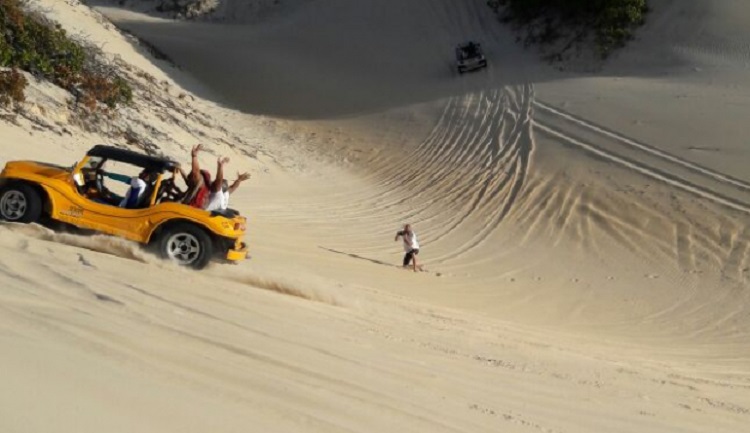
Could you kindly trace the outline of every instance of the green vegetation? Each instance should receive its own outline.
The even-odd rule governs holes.
[[[22,0],[0,0],[0,67],[11,68],[11,72],[6,71],[0,74],[0,103],[12,101],[21,102],[26,81],[16,69],[27,71],[37,77],[48,80],[76,95],[77,101],[90,110],[96,109],[99,102],[112,109],[121,103],[132,102],[132,90],[129,84],[117,74],[116,70],[105,61],[96,47],[70,38],[62,28],[42,15],[28,10]]]
[[[563,51],[592,36],[599,54],[604,58],[613,50],[622,46],[633,37],[633,30],[644,23],[648,8],[646,0],[491,0],[487,3],[502,15],[503,20],[519,24],[528,30],[525,42],[549,45],[561,42],[558,49]]]
[[[10,70],[0,71],[0,105],[8,105],[12,103],[19,103],[25,100],[24,90],[27,84],[27,81],[23,74],[14,69]]]

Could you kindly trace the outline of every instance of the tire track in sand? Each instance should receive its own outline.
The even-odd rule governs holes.
[[[643,253],[642,248],[648,245],[650,256],[666,254],[676,260],[680,269],[697,272],[701,261],[709,261],[724,275],[742,282],[750,257],[750,239],[746,234],[744,218],[750,211],[750,183],[716,171],[676,156],[645,143],[633,139],[552,106],[536,99],[533,103],[535,109],[534,126],[535,131],[584,151],[601,160],[630,170],[723,207],[738,211],[743,215],[724,214],[714,209],[712,221],[705,221],[705,215],[695,213],[706,208],[706,203],[697,202],[694,210],[687,210],[670,194],[676,214],[663,214],[655,209],[643,208],[650,217],[634,219],[633,212],[624,212],[620,206],[605,197],[600,197],[603,212],[594,223],[607,231],[610,236],[627,247]],[[648,227],[647,219],[660,222],[663,232]],[[631,199],[627,206],[645,206],[647,201]],[[545,218],[540,213],[533,218]],[[611,227],[615,221],[619,228]],[[628,232],[633,236],[620,236]],[[546,210],[545,215],[554,210]]]
[[[582,149],[599,157],[647,176],[714,202],[750,214],[750,184],[683,159],[595,124],[539,101],[535,100],[533,104],[537,110],[534,120],[535,129]]]
[[[429,259],[433,263],[441,263],[463,255],[488,242],[521,196],[529,170],[533,150],[532,115],[533,86],[525,85],[473,92],[449,98],[441,103],[441,111],[436,113],[434,126],[421,139],[406,147],[396,143],[388,143],[375,159],[368,160],[365,168],[369,189],[348,191],[324,198],[326,215],[335,214],[338,221],[349,221],[361,227],[356,234],[364,239],[380,237],[385,232],[391,233],[394,222],[408,221],[418,226],[421,238],[426,244],[451,246],[431,248],[436,254]],[[357,253],[384,254],[390,249],[383,246],[366,247],[367,241],[358,241]],[[343,250],[352,238],[341,239]]]
[[[378,187],[389,191],[390,201],[378,203],[382,208],[410,208],[410,215],[419,216],[417,223],[430,222],[424,231],[424,238],[436,243],[463,233],[458,242],[447,253],[430,258],[435,263],[440,263],[463,255],[486,242],[508,214],[519,197],[526,180],[533,148],[531,103],[533,99],[533,87],[528,85],[523,87],[501,89],[453,98],[448,103],[443,114],[430,134],[404,160],[385,164],[378,172],[378,178],[382,179]],[[418,166],[414,166],[414,161],[419,161]]]

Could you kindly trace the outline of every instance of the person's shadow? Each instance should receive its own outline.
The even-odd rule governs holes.
[[[351,253],[348,253],[325,247],[319,245],[319,248],[332,253],[349,256],[349,257],[370,262],[375,264],[392,267],[400,267],[394,264],[379,260],[366,257]]]

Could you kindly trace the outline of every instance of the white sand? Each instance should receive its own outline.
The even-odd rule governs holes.
[[[178,23],[106,6],[97,8],[121,26],[150,41],[184,68],[180,71],[152,61],[78,2],[45,1],[68,30],[91,34],[109,52],[169,83],[168,96],[188,92],[201,96],[184,106],[211,117],[204,125],[193,115],[181,125],[168,122],[142,98],[133,119],[154,123],[172,139],[160,144],[166,153],[185,160],[187,146],[206,141],[215,154],[231,155],[233,169],[253,171],[253,178],[231,200],[250,219],[251,260],[238,266],[213,265],[203,272],[189,272],[158,261],[125,241],[52,232],[36,226],[0,225],[0,430],[11,432],[245,432],[744,432],[750,424],[750,229],[750,155],[745,124],[750,112],[750,6],[740,1],[657,1],[639,38],[596,73],[559,72],[520,47],[480,0],[320,0],[283,3],[260,19],[236,4],[232,23]],[[27,158],[70,164],[101,137],[94,134],[59,135],[21,123],[0,123],[3,160]],[[481,39],[491,62],[487,70],[458,77],[451,68],[453,44],[467,38]],[[423,247],[419,257],[429,272],[415,274],[398,269],[402,252],[393,235],[405,221],[413,224]]]

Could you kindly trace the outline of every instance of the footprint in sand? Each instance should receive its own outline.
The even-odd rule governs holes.
[[[78,253],[78,261],[84,266],[90,267],[94,267],[82,254]]]
[[[27,251],[29,247],[29,243],[27,240],[23,239],[18,242],[18,246],[17,246],[19,251]]]

